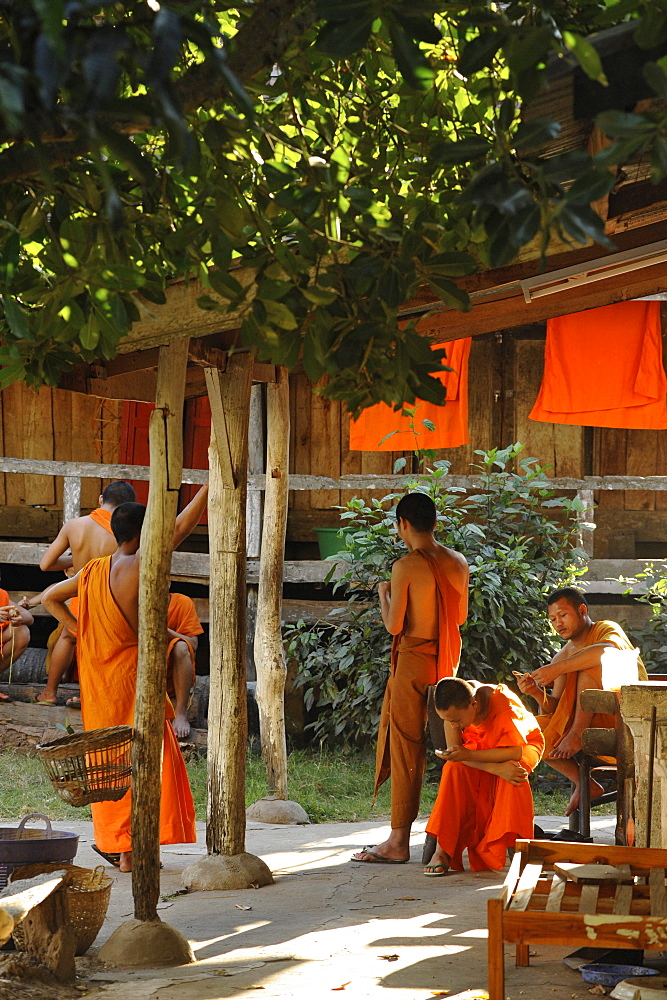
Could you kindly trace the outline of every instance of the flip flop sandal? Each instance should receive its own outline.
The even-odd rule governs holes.
[[[371,857],[365,858],[359,858],[353,856],[350,860],[353,862],[375,864],[402,865],[407,863],[409,859],[402,860],[390,859],[379,855],[365,848],[358,853],[366,853]]]
[[[74,696],[65,701],[65,706],[71,709],[76,709],[81,710],[81,702],[80,697]]]
[[[437,864],[435,865],[427,865],[424,869],[423,874],[427,877],[443,877],[449,874],[449,869],[442,864]]]
[[[5,693],[0,693],[0,704],[8,704],[13,703],[13,699],[9,696],[4,694]]]
[[[120,853],[107,853],[98,848],[96,844],[92,843],[91,846],[92,850],[105,860],[112,866],[118,868],[120,867]]]

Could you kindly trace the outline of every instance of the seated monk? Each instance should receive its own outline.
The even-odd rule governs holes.
[[[1,644],[0,659],[0,675],[8,670],[28,646],[30,639],[29,626],[33,624],[33,617],[30,612],[10,601],[8,592],[0,587],[0,640]],[[0,702],[10,702],[11,698],[4,693],[0,693]]]
[[[582,733],[585,728],[615,728],[615,719],[613,715],[586,713],[581,708],[579,695],[583,689],[604,689],[605,679],[601,668],[605,649],[634,650],[633,645],[621,627],[613,621],[593,622],[588,613],[588,605],[584,594],[571,586],[553,591],[547,598],[548,616],[553,628],[566,642],[549,664],[527,674],[516,675],[520,691],[534,698],[545,714],[538,717],[545,739],[545,758],[551,767],[568,777],[575,786],[566,811],[568,817],[579,805],[579,766],[574,757],[582,748]],[[614,690],[624,683],[647,679],[645,667],[639,658],[636,670],[633,663],[626,667],[627,678],[614,678]],[[599,797],[605,790],[591,777],[590,786],[591,801]],[[552,686],[551,695],[545,690]]]
[[[527,779],[541,759],[544,747],[544,740],[536,719],[525,708],[517,696],[506,685],[491,685],[451,677],[442,679],[435,688],[435,709],[444,722],[448,749],[435,752],[446,761],[442,773],[438,795],[425,831],[437,839],[438,846],[424,872],[426,876],[444,876],[449,869],[463,870],[462,853],[467,848],[470,870],[501,870],[505,864],[507,847],[513,847],[517,838],[532,839],[534,814],[531,788]]]
[[[195,682],[195,656],[198,644],[198,635],[204,632],[197,615],[192,599],[185,595],[177,593],[171,593],[167,613],[167,626],[169,641],[167,652],[167,693],[173,703],[175,716],[171,723],[178,739],[186,739],[190,732],[190,724],[188,718],[188,711],[191,690]]]

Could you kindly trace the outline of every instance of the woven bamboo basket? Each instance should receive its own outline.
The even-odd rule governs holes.
[[[74,926],[76,945],[76,956],[83,955],[94,942],[103,924],[108,907],[113,880],[106,873],[102,865],[92,870],[68,864],[54,863],[42,863],[15,868],[10,881],[31,878],[43,873],[65,870],[68,877],[64,890],[67,895],[70,922]],[[18,950],[25,950],[25,936],[22,923],[14,928],[13,936],[15,945]]]
[[[72,806],[83,806],[95,802],[110,800],[117,801],[125,795],[131,784],[131,762],[134,731],[129,725],[87,731],[67,736],[48,743],[38,745],[36,749],[54,787],[62,799]]]

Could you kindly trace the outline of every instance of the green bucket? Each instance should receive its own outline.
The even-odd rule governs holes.
[[[346,545],[345,538],[338,535],[339,528],[335,527],[316,527],[315,530],[317,537],[319,547],[320,557],[323,560],[345,549]]]

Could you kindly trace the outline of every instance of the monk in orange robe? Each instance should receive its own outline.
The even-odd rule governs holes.
[[[44,607],[68,628],[76,628],[77,623],[66,603],[72,596],[79,596],[78,643],[79,682],[81,687],[84,730],[121,725],[133,725],[137,675],[138,635],[139,545],[145,510],[142,504],[124,503],[114,511],[111,526],[119,546],[112,556],[91,560],[75,577],[54,586],[44,595]],[[169,720],[174,716],[171,703],[165,694],[165,705],[160,832],[160,843],[188,843],[196,840],[194,807],[184,762]],[[121,871],[132,871],[131,790],[118,802],[101,802],[92,805],[96,849],[105,856],[119,854],[118,865]],[[207,499],[207,487],[203,487],[177,518],[173,542],[174,548],[184,540],[198,522]]]
[[[426,760],[425,733],[428,688],[441,678],[453,675],[458,667],[461,647],[459,627],[467,618],[468,568],[465,558],[459,553],[438,543],[435,538],[436,508],[430,497],[422,493],[413,493],[401,498],[396,509],[398,535],[410,551],[392,567],[391,582],[380,583],[378,590],[383,621],[389,633],[394,636],[391,659],[391,670],[383,702],[376,759],[375,795],[385,779],[391,776],[391,833],[388,839],[375,847],[367,847],[353,855],[353,860],[372,863],[405,863],[409,858],[409,840],[412,822],[417,818]]]
[[[579,696],[583,689],[617,689],[623,684],[648,679],[645,668],[640,658],[623,666],[621,676],[617,674],[609,683],[603,668],[604,654],[606,649],[633,650],[633,645],[621,627],[613,621],[593,622],[588,613],[588,605],[584,594],[575,588],[565,587],[552,592],[547,598],[548,616],[553,628],[566,642],[549,664],[527,674],[516,676],[521,692],[534,698],[545,714],[538,716],[545,738],[546,747],[545,756],[550,766],[567,776],[575,786],[565,814],[570,815],[579,805],[579,767],[574,757],[582,748],[582,733],[585,728],[615,728],[615,717],[607,714],[583,712]],[[591,801],[603,794],[603,787],[592,778],[590,788]],[[552,685],[551,695],[545,690]]]
[[[167,653],[167,694],[173,700],[175,716],[171,723],[177,738],[184,739],[189,735],[191,727],[188,718],[188,708],[191,690],[195,682],[195,656],[198,644],[198,636],[204,632],[196,612],[193,600],[184,594],[174,593],[170,595],[167,615],[167,626],[169,638]]]
[[[112,533],[110,523],[113,512],[120,503],[135,501],[135,492],[131,484],[124,481],[115,481],[108,485],[99,498],[99,507],[88,515],[68,520],[40,560],[40,569],[45,572],[63,569],[70,576],[80,570],[92,559],[112,554],[116,548],[116,542]],[[57,691],[62,678],[74,659],[77,634],[59,625],[48,659],[48,671],[46,688],[35,700],[47,705],[55,705],[57,701]],[[40,594],[33,598],[23,600],[23,606],[32,608],[43,601]],[[72,698],[66,704],[75,709],[81,706],[78,698]],[[76,619],[78,604],[75,597],[71,606],[72,613]]]
[[[29,626],[33,624],[33,616],[24,608],[12,602],[7,591],[0,587],[0,674],[8,670],[28,646],[30,639],[30,633]],[[0,692],[0,703],[7,703],[13,700],[7,695]]]
[[[438,846],[424,872],[427,876],[442,876],[450,869],[463,870],[462,852],[467,848],[470,870],[501,870],[505,864],[507,847],[513,847],[517,838],[532,839],[534,815],[532,793],[527,778],[540,760],[544,749],[544,738],[536,720],[506,685],[487,685],[458,678],[446,678],[437,685],[435,693],[435,709],[445,724],[448,749],[435,752],[445,759],[438,795],[426,828],[428,833],[437,838]]]

